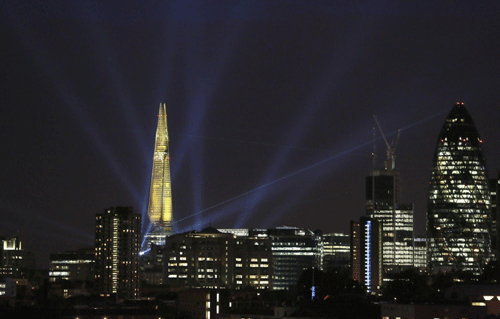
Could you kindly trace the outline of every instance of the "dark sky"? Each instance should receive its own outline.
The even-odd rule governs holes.
[[[349,232],[349,221],[364,215],[364,179],[371,171],[373,113],[377,116],[390,141],[398,129],[403,128],[397,151],[397,165],[403,175],[403,202],[415,204],[416,234],[424,233],[427,191],[436,139],[447,114],[456,101],[464,101],[484,141],[484,152],[490,177],[494,177],[500,167],[499,129],[500,73],[500,13],[497,1],[462,4],[458,1],[408,6],[400,2],[318,1],[105,1],[54,1],[0,1],[0,116],[0,234],[19,234],[26,249],[34,251],[39,266],[48,267],[48,254],[93,244],[94,215],[107,207],[130,205],[142,213],[146,207],[159,102],[167,104],[171,150],[174,216],[178,231],[208,227],[255,227],[296,226],[332,232]],[[378,157],[377,168],[383,165],[385,146],[381,139],[376,142]]]

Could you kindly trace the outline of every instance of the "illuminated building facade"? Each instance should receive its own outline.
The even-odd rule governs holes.
[[[271,243],[270,238],[254,236],[245,236],[239,237],[229,232],[221,232],[214,228],[209,227],[199,232],[194,231],[170,236],[165,240],[163,263],[165,277],[163,282],[170,286],[178,289],[195,288],[207,288],[211,289],[228,288],[238,290],[248,286],[258,289],[272,289],[272,276],[273,272]]]
[[[275,229],[215,229],[209,227],[199,232],[193,231],[168,237],[164,247],[164,283],[177,288],[206,288],[215,289],[225,287],[237,290],[250,286],[256,289],[286,290],[295,285],[303,271],[311,268],[322,269],[322,242],[321,233],[294,227],[283,227]]]
[[[500,208],[498,204],[498,196],[500,189],[500,171],[496,179],[490,179],[489,181],[491,202],[491,231],[490,233],[492,245],[492,258],[498,260],[500,256],[500,245],[499,238],[500,232],[499,234],[500,216]]]
[[[168,133],[166,107],[165,104],[160,104],[155,142],[149,201],[148,206],[148,215],[150,223],[150,227],[148,232],[145,237],[145,247],[143,247],[146,252],[150,247],[151,243],[162,245],[165,241],[165,237],[172,234],[172,198],[170,168],[169,137]]]
[[[338,233],[330,233],[328,234],[323,234],[322,238],[323,244],[323,268],[325,271],[329,269],[340,268],[350,268],[350,243],[351,239],[348,234]]]
[[[26,270],[35,268],[35,261],[32,253],[25,251],[22,247],[22,243],[19,237],[15,236],[6,236],[4,237],[0,237],[0,277],[24,277]]]
[[[4,267],[22,268],[24,265],[24,261],[23,259],[24,255],[24,251],[22,248],[22,244],[19,237],[5,237],[1,239],[1,265]]]
[[[491,216],[490,195],[485,164],[481,149],[482,141],[470,115],[462,103],[457,103],[449,113],[439,135],[435,152],[428,201],[427,223],[428,241],[428,253],[430,265],[434,272],[439,270],[446,271],[451,269],[471,271],[475,274],[480,274],[484,265],[490,260],[491,245],[490,228],[492,220]]]
[[[78,250],[55,254],[50,254],[50,264],[49,277],[51,282],[55,282],[63,280],[80,281],[94,281],[94,271],[95,259],[94,261],[95,250],[94,246],[89,248],[83,248]]]
[[[186,317],[193,319],[211,319],[223,317],[230,312],[231,297],[229,291],[225,289],[214,290],[212,289],[191,289],[187,290],[178,291],[178,296],[176,302],[176,307],[181,313],[186,314]]]
[[[296,285],[297,281],[304,270],[312,268],[322,270],[323,262],[323,254],[322,235],[320,231],[313,231],[301,228],[284,226],[273,229],[221,229],[222,232],[232,233],[240,238],[254,238],[254,240],[262,240],[263,242],[259,244],[264,248],[270,240],[271,246],[271,254],[267,255],[268,249],[265,248],[266,255],[256,256],[251,258],[259,258],[259,268],[268,268],[272,276],[270,284],[273,290],[287,290],[292,286]],[[267,278],[265,274],[260,276],[261,282],[265,282]],[[257,247],[257,241],[249,246]],[[253,262],[250,259],[250,263],[254,263],[255,268],[258,261]],[[271,265],[265,266],[268,261],[271,261]]]
[[[17,287],[16,280],[12,278],[6,277],[8,278],[2,278],[0,275],[0,298],[5,297],[11,298],[15,298],[17,294]]]
[[[273,263],[273,257],[272,244],[271,239],[253,234],[248,236],[235,238],[234,255],[234,272],[236,289],[241,289],[249,286],[258,289],[274,289],[273,272],[274,274]]]
[[[382,223],[375,219],[362,217],[359,222],[351,221],[351,258],[352,276],[353,280],[357,281],[364,285],[369,293],[377,291],[382,285],[383,278],[382,249],[382,236],[383,232]]]
[[[234,250],[233,234],[222,234],[215,229],[209,227],[199,232],[193,231],[169,236],[166,240],[163,251],[164,283],[172,287],[181,288],[205,288],[216,289],[222,287],[227,287],[232,288]]]
[[[265,230],[253,229],[250,233],[250,235],[262,237],[268,236],[271,240],[272,244],[273,272],[273,290],[287,290],[292,286],[296,285],[302,272],[313,267],[322,271],[322,258],[323,256],[321,232],[295,227],[278,227],[278,228]]]
[[[414,242],[414,259],[413,263],[415,268],[422,272],[425,272],[427,268],[427,246],[426,242],[427,242],[425,237],[415,237]]]
[[[98,291],[101,295],[108,296],[112,294],[117,294],[118,298],[122,298],[133,299],[139,297],[139,253],[141,233],[141,215],[133,212],[133,207],[114,207],[106,209],[103,213],[96,214],[95,229],[95,279]]]
[[[398,204],[401,194],[400,171],[390,168],[386,170],[374,170],[371,176],[366,177],[366,210],[367,216],[381,222],[382,228],[382,233],[383,253],[382,251],[384,273],[389,273],[398,272],[405,268],[413,267],[414,251],[414,224],[413,222],[414,212],[412,204]]]

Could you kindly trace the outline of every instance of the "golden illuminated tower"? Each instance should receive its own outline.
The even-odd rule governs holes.
[[[148,215],[150,222],[150,229],[146,236],[146,250],[150,247],[151,243],[162,245],[165,241],[165,237],[171,235],[172,231],[172,199],[171,186],[170,167],[169,144],[169,138],[168,133],[166,108],[165,104],[160,104],[159,110],[154,152],[151,182],[150,193],[148,208]]]

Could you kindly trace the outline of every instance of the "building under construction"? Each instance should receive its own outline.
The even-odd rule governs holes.
[[[388,142],[387,138],[383,132],[376,116],[374,116],[375,120],[386,146],[386,158],[383,169],[376,169],[376,157],[375,144],[374,142],[373,161],[373,169],[371,175],[366,177],[366,213],[368,217],[381,222],[382,226],[382,253],[383,273],[388,274],[394,272],[398,272],[405,268],[414,266],[414,250],[413,244],[414,240],[413,219],[414,213],[413,204],[401,204],[401,178],[400,171],[396,169],[395,155],[400,133],[399,130],[395,140]]]

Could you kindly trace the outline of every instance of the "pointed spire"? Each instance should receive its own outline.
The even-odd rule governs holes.
[[[171,188],[170,165],[169,142],[167,123],[166,105],[160,103],[153,159],[153,163],[150,192],[148,211],[148,215],[151,225],[150,233],[146,235],[148,239],[147,247],[149,248],[151,242],[158,244],[164,242],[166,236],[170,235],[172,231],[171,227],[172,215],[172,197]]]

